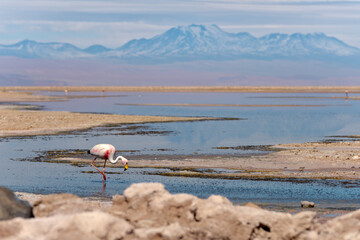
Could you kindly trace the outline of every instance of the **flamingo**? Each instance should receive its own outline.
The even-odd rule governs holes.
[[[125,157],[121,156],[119,156],[115,159],[113,159],[115,151],[116,151],[114,146],[110,144],[98,144],[91,148],[88,152],[90,154],[96,157],[94,159],[91,163],[92,168],[93,167],[103,175],[103,181],[106,181],[105,170],[106,161],[108,160],[113,164],[117,163],[120,159],[124,165],[124,170],[125,172],[128,168],[128,161]],[[105,160],[103,169],[102,173],[97,167],[95,167],[93,163],[97,158],[101,158]]]

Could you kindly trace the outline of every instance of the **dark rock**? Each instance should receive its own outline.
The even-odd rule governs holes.
[[[30,204],[26,201],[18,199],[12,191],[5,187],[0,187],[0,220],[4,220],[11,219],[16,217],[31,218],[33,217],[32,208]]]

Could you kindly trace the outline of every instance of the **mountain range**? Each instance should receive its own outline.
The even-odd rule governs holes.
[[[12,56],[24,58],[67,59],[118,59],[128,61],[170,62],[196,60],[223,60],[246,59],[321,59],[325,60],[330,59],[345,59],[360,58],[360,49],[349,45],[334,37],[330,37],[322,33],[303,34],[299,33],[290,34],[273,33],[257,38],[245,32],[237,33],[229,33],[224,31],[216,25],[194,25],[182,26],[172,28],[162,34],[146,39],[145,38],[132,40],[126,43],[122,47],[112,49],[101,45],[95,45],[82,49],[71,44],[58,42],[42,43],[30,40],[24,40],[14,44],[8,45],[0,44],[0,56]]]

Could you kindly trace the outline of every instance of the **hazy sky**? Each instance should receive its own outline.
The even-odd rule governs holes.
[[[0,0],[0,43],[7,44],[27,39],[45,42],[55,41],[72,43],[80,47],[86,47],[93,44],[102,44],[109,47],[118,47],[131,39],[144,37],[148,38],[161,33],[174,26],[194,24],[216,24],[226,31],[231,32],[248,32],[257,37],[273,32],[290,33],[299,32],[304,33],[323,32],[328,35],[336,37],[353,46],[360,47],[360,0],[348,1],[316,0],[301,0],[297,1],[285,0],[248,0],[159,0],[130,0],[126,1],[112,0],[80,0],[76,1],[64,0]]]

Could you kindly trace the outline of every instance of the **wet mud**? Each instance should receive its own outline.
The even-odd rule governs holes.
[[[303,166],[296,169],[286,167],[282,169],[250,168],[239,165],[226,165],[227,162],[241,161],[241,159],[248,160],[255,156],[262,157],[267,155],[266,151],[285,151],[284,149],[278,148],[271,148],[271,146],[241,146],[235,147],[240,149],[263,150],[262,154],[244,155],[239,157],[220,155],[166,155],[138,155],[139,151],[135,150],[124,150],[120,153],[132,153],[130,165],[130,168],[147,169],[143,173],[149,175],[156,175],[170,177],[219,179],[237,180],[241,179],[273,181],[285,181],[298,183],[307,182],[314,180],[339,180],[344,187],[360,187],[360,182],[345,176],[334,174],[328,174],[335,170],[327,169],[307,169]],[[89,166],[94,157],[87,153],[87,149],[69,149],[65,150],[61,150],[39,151],[35,152],[37,156],[30,158],[13,159],[19,161],[43,162],[52,163],[69,164],[73,166],[82,167]],[[348,172],[360,174],[360,168],[351,167],[353,168],[337,168],[336,172]],[[224,162],[223,166],[209,167],[214,161],[219,159]],[[108,164],[106,168],[118,168],[123,166],[119,163],[115,164]],[[103,166],[103,160],[99,159],[93,163],[99,167]],[[172,151],[171,149],[154,149],[155,152],[163,152]],[[199,167],[201,161],[209,162],[201,165],[205,167]],[[187,162],[189,166],[180,166]]]

